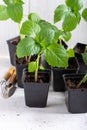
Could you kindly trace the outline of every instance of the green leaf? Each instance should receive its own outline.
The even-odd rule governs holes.
[[[22,4],[23,4],[25,3],[21,0],[15,0],[15,3]]]
[[[38,23],[41,19],[36,13],[30,13],[28,17],[28,19],[34,22]]]
[[[58,44],[53,44],[51,45],[45,49],[43,54],[44,58],[48,63],[50,65],[54,67],[67,67],[68,65],[68,58],[66,52],[66,51],[62,45]]]
[[[3,0],[5,4],[9,5],[7,4],[13,4],[14,2],[14,0]]]
[[[40,20],[38,23],[39,25],[42,29],[47,28],[52,29],[52,26],[54,26],[50,23],[44,20]]]
[[[86,22],[87,20],[87,8],[85,8],[82,13],[82,16]]]
[[[25,21],[22,25],[20,32],[22,34],[28,35],[34,38],[36,37],[36,36],[40,31],[40,26],[34,22],[33,23],[30,19],[29,21]]]
[[[61,32],[56,26],[51,24],[48,22],[44,20],[40,20],[38,24],[40,25],[41,29],[45,30],[44,29],[46,28],[47,30],[49,27],[49,30],[54,30],[55,34],[54,33],[53,43],[57,42],[58,39],[61,34]]]
[[[35,71],[37,67],[37,63],[34,61],[35,62],[30,62],[28,65],[28,72],[34,72]]]
[[[63,4],[61,5],[60,5],[55,9],[54,14],[54,23],[58,22],[59,21],[63,18],[65,14],[68,10],[67,6]]]
[[[83,0],[66,0],[66,2],[67,6],[68,6],[74,10],[76,11],[81,9],[83,6]]]
[[[62,24],[63,29],[68,32],[69,31],[71,31],[75,29],[77,25],[78,21],[74,13],[70,12],[67,12],[65,16],[64,20]]]
[[[86,66],[87,64],[87,53],[82,53],[82,57],[85,64]]]
[[[10,5],[8,4],[13,4],[18,3],[19,4],[23,4],[25,3],[21,0],[3,0],[5,4]]]
[[[7,6],[7,10],[10,18],[14,21],[18,23],[20,23],[22,19],[23,15],[23,9],[22,5],[18,4],[11,4]]]
[[[55,32],[54,38],[52,43],[57,43],[60,36],[61,36],[62,32],[61,30],[57,30],[59,31]]]
[[[71,33],[70,32],[66,32],[64,30],[62,35],[65,40],[65,41],[69,41],[71,37]]]
[[[55,32],[54,31],[53,29],[46,28],[42,29],[36,37],[37,44],[38,42],[42,47],[46,47],[51,44],[54,37]]]
[[[9,17],[7,11],[7,7],[3,5],[0,5],[0,20],[7,20]]]
[[[40,65],[40,70],[44,70],[45,69],[44,66]]]
[[[77,19],[78,25],[80,22],[81,18],[81,14],[78,12],[75,13]]]
[[[17,46],[16,52],[18,57],[21,58],[25,56],[28,56],[36,54],[40,51],[40,46],[37,45],[39,44],[36,44],[34,40],[30,37],[27,37],[25,38],[19,42],[19,44]]]
[[[67,55],[70,59],[70,57],[75,57],[75,55],[74,50],[70,48],[70,49],[67,50]]]

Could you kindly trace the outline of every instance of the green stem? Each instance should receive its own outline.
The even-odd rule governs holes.
[[[77,85],[77,89],[78,88],[82,85],[81,84],[86,82],[87,80],[87,72]]]
[[[38,76],[39,63],[40,58],[40,54],[38,54],[37,61],[36,60],[36,65],[35,78],[35,82],[37,82]]]
[[[59,42],[62,46],[62,39],[60,37]]]
[[[20,28],[21,30],[20,24],[18,22],[18,26],[19,34],[20,32]],[[20,34],[20,36],[20,40],[24,39],[23,38],[23,35]]]
[[[82,80],[77,84],[77,87],[78,89],[83,82]]]

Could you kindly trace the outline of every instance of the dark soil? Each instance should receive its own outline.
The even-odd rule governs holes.
[[[67,88],[77,89],[78,89],[78,88],[77,86],[80,81],[81,80],[68,79],[67,78],[66,85],[69,87]],[[79,86],[79,88],[86,88],[87,88],[87,82],[83,83]]]
[[[42,73],[38,73],[38,78],[37,82],[39,83],[43,83],[44,81],[44,83],[49,81],[49,76],[46,74]],[[24,82],[35,82],[35,78],[34,80],[35,75],[34,74],[36,73],[28,73],[25,75],[25,79]]]

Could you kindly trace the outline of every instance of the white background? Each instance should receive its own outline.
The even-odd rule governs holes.
[[[53,18],[54,10],[57,6],[59,4],[64,2],[64,0],[23,0],[25,1],[24,8],[24,14],[26,15],[30,12],[35,12],[39,14],[42,18],[47,20],[53,23]],[[2,22],[1,20],[0,23],[0,54],[1,58],[2,56],[4,57],[9,56],[8,49],[8,45],[7,47],[6,40],[7,40],[16,36],[19,34],[18,28],[17,24],[16,24],[10,20],[9,20]],[[80,24],[75,31],[72,32],[72,36],[71,40],[67,43],[69,47],[73,47],[77,42],[81,42],[87,44],[87,23],[82,20]],[[83,0],[85,8],[86,6],[87,8],[87,0]],[[2,0],[0,0],[0,4],[2,4]],[[58,24],[56,25],[60,27],[60,25]]]

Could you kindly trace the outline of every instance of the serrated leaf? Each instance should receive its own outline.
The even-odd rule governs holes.
[[[42,29],[38,35],[37,34],[36,40],[42,47],[46,47],[51,44],[54,37],[54,35],[55,33],[53,29],[45,28],[43,29]]]
[[[35,62],[30,62],[28,65],[28,72],[34,72],[35,71],[37,67],[37,63],[34,61]]]
[[[67,6],[68,6],[74,10],[75,11],[80,10],[83,6],[83,0],[66,0],[66,2]]]
[[[68,65],[68,58],[66,52],[66,51],[62,45],[56,44],[54,44],[50,46],[45,49],[43,54],[44,58],[48,63],[50,65],[54,67],[67,67]]]
[[[0,5],[0,20],[7,20],[9,17],[7,11],[7,7],[3,5]]]
[[[70,48],[70,49],[67,50],[67,55],[70,59],[70,57],[75,57],[75,55],[74,50]]]
[[[54,23],[58,22],[59,21],[63,18],[65,14],[68,10],[67,6],[63,4],[61,5],[60,5],[55,9],[54,14]]]
[[[40,31],[40,26],[34,22],[30,20],[26,21],[22,24],[22,26],[20,32],[22,34],[28,35],[34,38],[36,37],[36,36]]]
[[[39,25],[42,29],[47,28],[52,29],[52,24],[44,20],[40,20],[38,23]]]
[[[37,23],[42,19],[35,13],[30,13],[28,17],[28,19],[36,23]]]
[[[71,34],[72,33],[68,32],[63,31],[62,36],[64,37],[62,38],[66,40],[64,41],[69,41],[71,38]]]
[[[82,57],[85,64],[86,66],[87,64],[87,53],[82,53]]]
[[[19,44],[17,46],[16,52],[18,57],[21,58],[25,56],[28,56],[36,54],[40,51],[40,46],[37,45],[34,40],[30,37],[27,37],[25,38],[19,42]]]
[[[7,6],[7,10],[10,18],[14,21],[18,23],[20,23],[22,19],[23,15],[23,9],[22,5],[18,4],[11,4]]]
[[[68,32],[74,30],[76,28],[78,21],[74,13],[70,12],[67,12],[63,21],[62,26],[62,28],[65,29],[63,30]]]
[[[87,20],[87,8],[85,8],[82,13],[82,16],[86,22]]]
[[[55,41],[56,43],[58,39],[61,34],[61,32],[56,26],[51,24],[48,22],[44,20],[40,20],[38,24],[40,25],[41,29],[43,29],[44,31],[45,28],[50,30],[54,30],[55,34],[54,33],[53,44]]]

